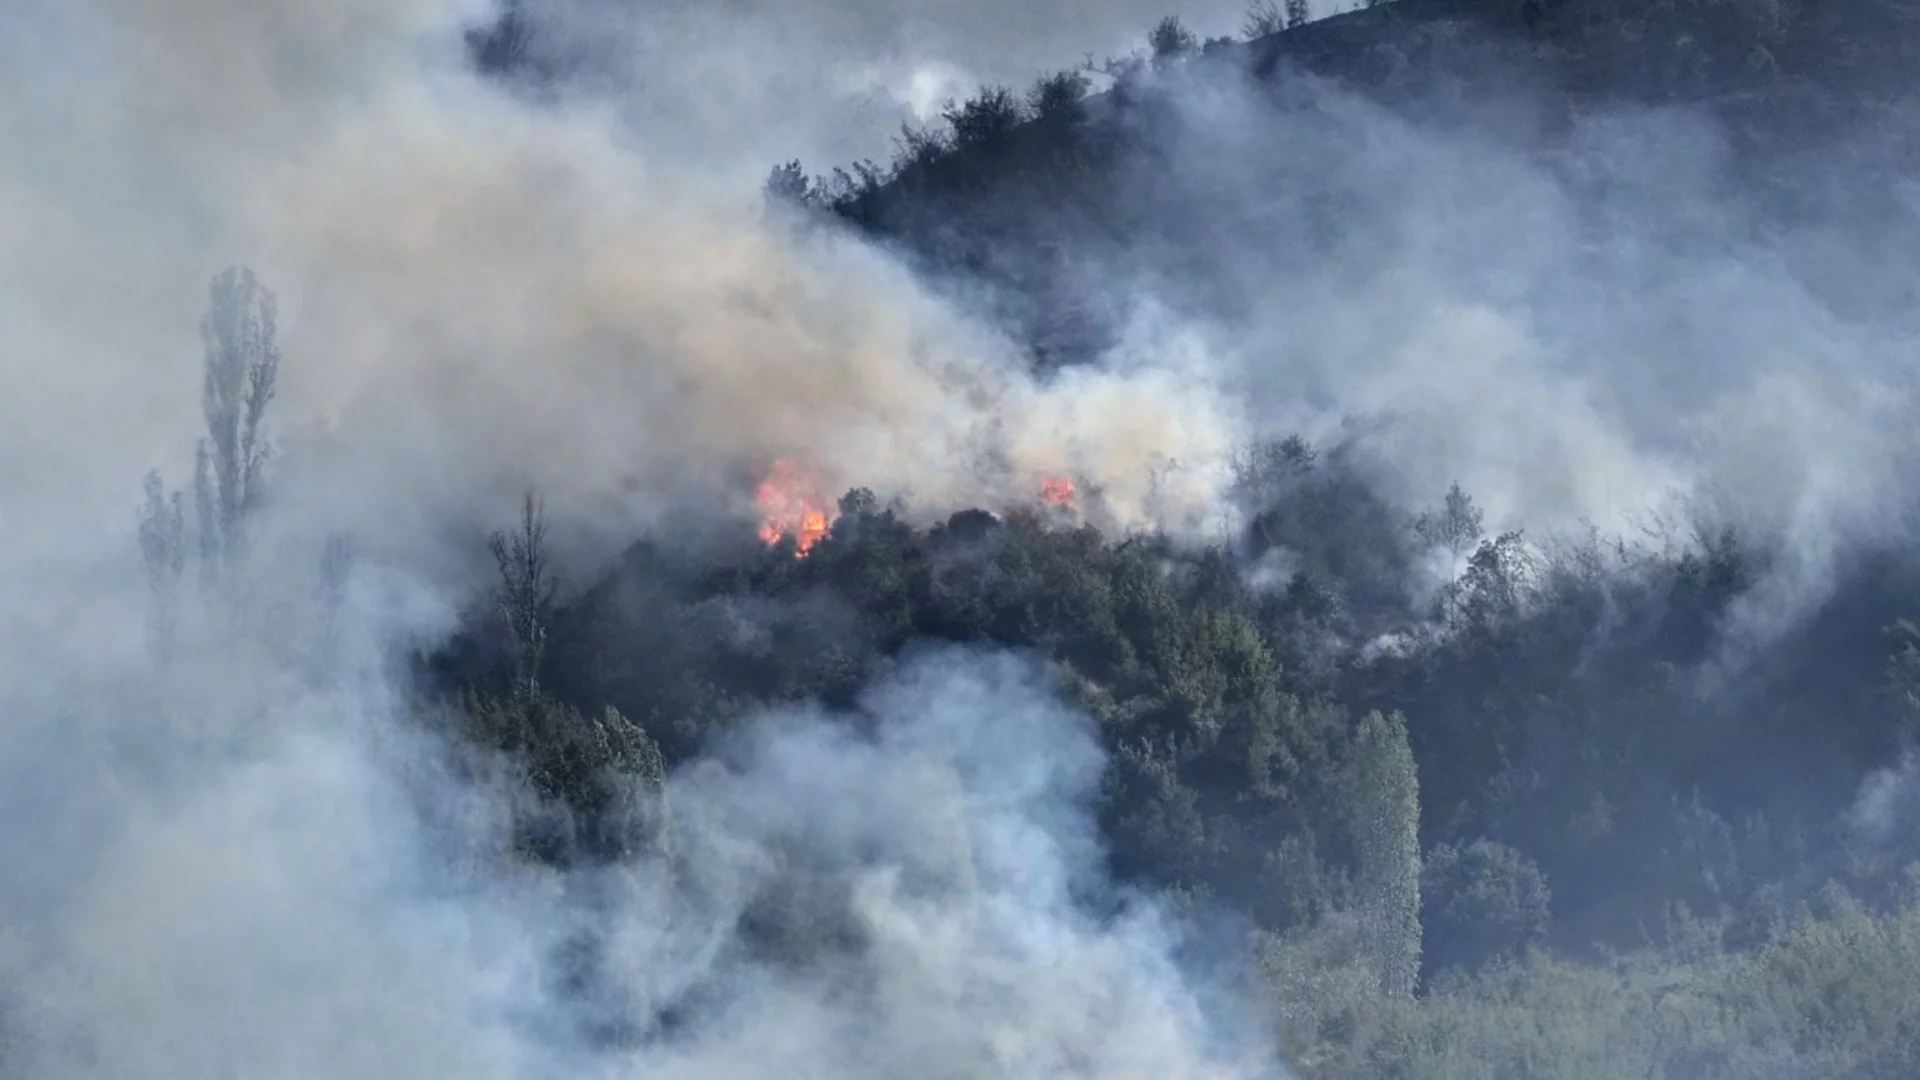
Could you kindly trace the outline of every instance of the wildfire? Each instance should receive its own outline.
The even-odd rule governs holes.
[[[828,533],[832,519],[816,479],[790,459],[779,459],[773,462],[768,476],[758,485],[754,501],[762,516],[759,536],[769,546],[777,545],[784,536],[793,538],[797,558],[805,558],[813,547]]]
[[[1076,487],[1072,479],[1065,477],[1049,477],[1042,480],[1041,499],[1046,506],[1071,508],[1076,504],[1077,496]]]

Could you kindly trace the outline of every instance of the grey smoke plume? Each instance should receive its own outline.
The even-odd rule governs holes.
[[[1383,489],[1408,508],[1433,505],[1456,480],[1485,508],[1487,532],[1599,529],[1637,541],[1652,520],[1676,523],[1681,545],[1692,527],[1736,526],[1773,557],[1766,580],[1740,603],[1729,632],[1739,648],[1771,638],[1824,598],[1856,552],[1909,541],[1917,508],[1905,478],[1920,464],[1913,421],[1913,296],[1920,293],[1920,212],[1898,164],[1912,151],[1910,99],[1845,110],[1797,82],[1764,87],[1775,110],[1823,108],[1836,119],[1816,135],[1793,127],[1746,98],[1658,106],[1574,100],[1461,48],[1442,21],[1427,46],[1434,56],[1458,55],[1471,93],[1441,77],[1414,102],[1387,106],[1308,75],[1260,86],[1235,74],[1173,76],[1172,121],[1139,174],[1120,178],[1129,218],[1151,226],[1084,276],[1124,283],[1123,309],[1142,297],[1204,344],[1217,378],[1259,431],[1347,442],[1376,463]]]
[[[1183,291],[1186,306],[1220,322],[1219,340],[1242,360],[1236,382],[1259,401],[1253,415],[1312,423],[1313,402],[1325,402],[1322,430],[1346,416],[1379,416],[1408,490],[1433,499],[1456,477],[1488,508],[1490,529],[1585,517],[1612,524],[1623,510],[1654,507],[1673,492],[1719,490],[1745,514],[1796,502],[1794,493],[1838,507],[1888,480],[1881,463],[1906,451],[1897,395],[1907,390],[1906,310],[1870,299],[1911,288],[1920,267],[1833,250],[1842,240],[1872,227],[1909,236],[1920,224],[1909,207],[1879,205],[1854,217],[1830,209],[1801,221],[1762,206],[1756,179],[1731,172],[1728,130],[1703,109],[1614,106],[1575,116],[1557,133],[1523,86],[1502,102],[1463,103],[1443,122],[1415,120],[1313,80],[1298,81],[1289,107],[1243,85],[1207,86],[1181,97],[1183,125],[1166,186],[1167,234],[1201,234],[1209,257],[1204,282]],[[1338,198],[1343,212],[1323,237],[1310,234],[1317,202]],[[1842,146],[1870,145],[1881,133],[1867,129]],[[1526,117],[1500,124],[1502,109]]]
[[[741,499],[774,456],[805,458],[832,493],[858,482],[929,508],[1032,499],[1043,476],[1069,472],[1101,486],[1116,524],[1207,512],[1239,420],[1206,379],[1144,355],[1125,372],[1045,386],[1029,378],[1013,345],[932,300],[887,259],[833,236],[809,237],[762,219],[757,179],[672,154],[670,129],[619,124],[593,103],[542,108],[515,101],[466,70],[461,31],[489,13],[487,4],[120,3],[31,4],[7,34],[0,134],[29,150],[0,165],[0,218],[9,230],[0,354],[32,402],[0,446],[23,520],[7,576],[90,575],[108,552],[74,547],[124,513],[128,470],[181,461],[195,424],[196,320],[211,273],[242,258],[281,294],[283,524],[309,533],[338,528],[415,559],[529,484],[620,534],[697,494]],[[1166,457],[1193,463],[1176,493],[1151,472]],[[652,77],[696,84],[697,57]]]
[[[1084,799],[1097,760],[1078,724],[1002,661],[931,661],[875,699],[879,739],[858,743],[807,717],[771,718],[718,763],[675,778],[690,901],[653,865],[591,881],[443,868],[440,857],[497,858],[501,810],[480,791],[403,770],[433,759],[396,735],[401,704],[383,665],[402,645],[445,635],[468,576],[445,542],[496,522],[529,484],[621,539],[697,496],[741,498],[771,457],[804,454],[830,489],[860,482],[932,509],[1030,496],[1042,475],[1066,471],[1100,484],[1115,522],[1198,525],[1219,512],[1228,449],[1255,426],[1322,433],[1355,411],[1391,417],[1375,447],[1408,503],[1464,482],[1499,526],[1626,516],[1669,497],[1720,498],[1726,514],[1779,525],[1794,557],[1752,616],[1760,628],[1799,612],[1851,544],[1902,533],[1910,449],[1899,404],[1915,244],[1857,259],[1852,220],[1768,235],[1725,190],[1717,133],[1684,112],[1610,114],[1576,121],[1556,171],[1526,144],[1427,128],[1330,90],[1277,126],[1225,93],[1186,100],[1198,123],[1177,172],[1216,194],[1164,219],[1217,237],[1211,281],[1257,314],[1236,322],[1181,308],[1163,281],[1109,365],[1045,385],[1028,378],[1010,344],[933,300],[881,254],[762,221],[752,184],[771,160],[833,153],[834,123],[759,107],[804,98],[802,72],[854,25],[779,13],[733,42],[689,7],[617,93],[538,108],[509,98],[464,71],[458,31],[488,13],[480,2],[27,0],[0,43],[0,361],[10,391],[0,445],[10,515],[0,543],[4,826],[6,1071],[45,1077],[612,1075],[642,1066],[696,1076],[770,1069],[882,1076],[952,1062],[955,1072],[1256,1075],[1261,1045],[1211,1030],[1150,912],[1108,922],[1080,908],[1073,890],[1097,885]],[[347,606],[347,658],[326,690],[289,663],[310,628],[293,616],[257,638],[192,641],[169,675],[149,672],[130,509],[148,465],[182,478],[196,424],[197,318],[208,276],[235,259],[254,265],[283,298],[278,502],[262,544],[265,600],[294,611],[324,534],[350,530],[367,551]],[[916,78],[998,78],[1054,46],[1011,15],[986,33],[911,51],[829,76],[923,110]],[[835,884],[819,914],[854,930],[847,950],[780,965],[750,953],[730,917],[817,875]],[[696,1019],[634,1057],[601,1057],[578,1027],[670,1004]],[[566,933],[606,927],[611,967],[586,991],[550,986],[546,969]],[[1351,231],[1330,247],[1208,216],[1223,203],[1256,207],[1267,222],[1311,222],[1330,188]],[[1912,236],[1912,200],[1874,209],[1882,236]],[[883,41],[918,40],[923,14],[880,24]]]

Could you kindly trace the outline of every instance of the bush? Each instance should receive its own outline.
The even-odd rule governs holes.
[[[457,716],[458,734],[479,747],[498,752],[515,764],[531,798],[524,802],[514,824],[517,848],[532,859],[563,865],[583,858],[591,860],[621,858],[647,848],[662,837],[665,823],[665,762],[658,746],[644,730],[610,707],[592,719],[546,696],[509,699],[478,698]]]

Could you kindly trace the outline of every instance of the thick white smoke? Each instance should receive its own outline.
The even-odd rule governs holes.
[[[1485,510],[1487,531],[1600,532],[1640,543],[1653,520],[1676,525],[1675,546],[1730,524],[1773,560],[1728,627],[1736,648],[1766,641],[1824,599],[1859,550],[1908,543],[1919,508],[1905,479],[1918,467],[1911,297],[1920,292],[1920,215],[1898,162],[1910,160],[1916,102],[1905,98],[1843,111],[1810,86],[1788,80],[1727,98],[1663,106],[1577,98],[1475,58],[1460,44],[1480,34],[1437,18],[1430,30],[1381,25],[1375,63],[1427,49],[1427,58],[1479,87],[1448,94],[1445,74],[1420,101],[1389,106],[1303,73],[1260,85],[1231,71],[1197,76],[1171,99],[1174,116],[1149,163],[1120,182],[1153,232],[1087,276],[1144,285],[1209,344],[1216,379],[1263,432],[1350,442],[1377,463],[1381,488],[1408,509],[1434,505],[1455,481]],[[1831,112],[1831,126],[1811,134],[1766,109]]]
[[[1358,239],[1277,267],[1223,242],[1214,264],[1260,315],[1226,341],[1206,319],[1143,318],[1107,366],[1037,383],[1009,343],[937,302],[880,253],[763,219],[753,184],[767,163],[835,146],[818,115],[766,120],[765,103],[794,100],[810,45],[845,38],[829,19],[765,66],[786,15],[733,43],[687,7],[610,98],[532,106],[467,71],[460,31],[491,13],[478,0],[27,0],[7,11],[0,56],[0,365],[8,390],[0,453],[9,516],[0,536],[1,919],[0,1072],[41,1077],[448,1076],[832,1074],[1247,1075],[1266,1047],[1216,1032],[1170,960],[1170,936],[1144,907],[1118,920],[1084,910],[1076,893],[1100,891],[1086,797],[1099,762],[1089,735],[1021,668],[991,659],[929,659],[873,698],[870,741],[820,717],[768,717],[728,753],[674,779],[680,863],[583,878],[502,870],[499,805],[424,766],[386,663],[407,644],[444,637],[470,578],[455,551],[530,486],[620,541],[675,507],[740,499],[774,456],[804,457],[832,489],[862,483],[929,509],[1033,497],[1041,476],[1067,472],[1102,489],[1112,521],[1204,529],[1219,509],[1229,449],[1254,425],[1309,428],[1358,411],[1394,416],[1380,449],[1410,501],[1461,479],[1504,525],[1619,517],[1669,495],[1722,494],[1734,517],[1776,510],[1797,561],[1753,602],[1755,627],[1792,617],[1851,543],[1904,530],[1910,442],[1896,397],[1904,341],[1882,312],[1847,315],[1788,268],[1830,258],[1829,279],[1872,277],[1813,232],[1738,244],[1748,223],[1721,190],[1713,133],[1665,115],[1584,120],[1570,149],[1610,164],[1600,208],[1514,146],[1436,135],[1330,92],[1280,128],[1217,98],[1184,159],[1220,199],[1296,223],[1324,211],[1301,194],[1337,187]],[[146,467],[184,479],[198,425],[198,318],[211,274],[238,260],[281,294],[285,377],[271,414],[281,446],[255,633],[191,639],[168,671],[150,669],[132,509]],[[783,966],[751,951],[734,917],[823,876],[846,948]],[[361,540],[337,661],[316,689],[305,600],[322,537],[337,530]],[[934,48],[829,77],[932,101],[928,71],[1002,78],[954,50]],[[551,970],[563,942],[588,927],[603,935],[607,969],[581,990]],[[580,1031],[606,1015],[644,1026],[659,1008],[678,1018],[642,1047],[609,1051]],[[1224,164],[1290,154],[1300,187],[1249,191]],[[1896,251],[1866,294],[1898,298],[1916,269]],[[1044,38],[1014,19],[994,39]],[[920,15],[884,30],[911,39]]]
[[[392,704],[367,689],[265,704],[253,750],[195,758],[192,786],[127,795],[64,904],[18,921],[32,936],[4,970],[7,1075],[46,1077],[386,1077],[729,1076],[776,1071],[803,1076],[1257,1077],[1269,1074],[1270,1049],[1221,1017],[1209,1017],[1171,959],[1176,937],[1149,904],[1113,905],[1089,805],[1104,762],[1089,722],[1057,705],[1037,667],[1011,658],[945,653],[920,657],[869,695],[860,720],[784,712],[747,724],[717,757],[692,764],[669,783],[668,855],[589,874],[509,869],[496,803],[431,768],[431,748],[403,735]],[[585,935],[596,942],[592,969],[571,970],[566,944]]]
[[[1914,450],[1903,407],[1911,388],[1911,309],[1888,299],[1920,282],[1920,265],[1864,247],[1865,237],[1920,233],[1912,204],[1847,206],[1804,191],[1850,177],[1880,195],[1889,187],[1871,157],[1892,155],[1887,125],[1913,113],[1907,102],[1827,135],[1850,158],[1818,171],[1778,149],[1761,160],[1779,175],[1749,173],[1731,146],[1742,135],[1708,103],[1659,108],[1620,102],[1571,104],[1519,83],[1413,117],[1305,75],[1276,91],[1225,75],[1176,96],[1180,124],[1155,164],[1156,235],[1201,237],[1207,257],[1202,283],[1184,290],[1180,309],[1213,326],[1233,387],[1264,426],[1329,431],[1356,417],[1370,419],[1400,495],[1430,501],[1457,479],[1487,508],[1490,528],[1556,526],[1589,519],[1614,530],[1682,495],[1776,531],[1800,517],[1851,528]],[[1158,247],[1138,257],[1148,270],[1167,253]]]

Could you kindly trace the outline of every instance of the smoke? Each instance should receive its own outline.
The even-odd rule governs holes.
[[[1920,761],[1910,752],[1903,754],[1896,764],[1870,772],[1861,783],[1847,821],[1854,837],[1871,846],[1899,850],[1910,849],[1916,809],[1920,809]]]
[[[688,5],[625,21],[586,7],[553,17],[565,41],[647,42],[598,94],[530,104],[467,71],[461,32],[493,14],[479,1],[28,0],[0,44],[0,357],[10,392],[0,443],[9,514],[1,543],[0,790],[23,807],[0,828],[4,1071],[37,1076],[543,1076],[665,1072],[1256,1074],[1267,1047],[1206,1007],[1171,959],[1177,942],[1149,905],[1119,904],[1102,881],[1087,802],[1101,763],[1090,735],[1027,668],[1001,658],[930,657],[873,694],[861,719],[774,715],[673,779],[674,857],[588,875],[506,868],[503,804],[437,768],[441,748],[411,736],[394,657],[447,636],[475,574],[466,541],[537,486],[599,553],[692,507],[746,514],[753,483],[776,457],[804,459],[829,489],[863,483],[924,513],[1034,498],[1044,475],[1076,476],[1105,523],[1204,534],[1223,516],[1229,449],[1256,430],[1332,432],[1356,413],[1387,417],[1372,448],[1395,495],[1414,503],[1461,479],[1496,525],[1624,520],[1650,503],[1682,497],[1773,526],[1794,559],[1751,603],[1756,634],[1803,611],[1856,545],[1904,535],[1911,450],[1900,402],[1916,248],[1888,241],[1871,265],[1848,256],[1859,228],[1909,237],[1912,201],[1771,232],[1727,183],[1721,133],[1695,115],[1633,112],[1577,119],[1546,162],[1532,142],[1421,124],[1325,87],[1277,121],[1232,92],[1191,96],[1157,221],[1210,245],[1210,270],[1184,283],[1121,273],[1134,315],[1105,363],[1038,381],[1011,341],[933,298],[884,253],[765,215],[753,185],[768,162],[844,145],[830,108],[793,105],[817,87],[923,113],[952,86],[1005,77],[1052,56],[1071,9],[987,10],[928,38],[928,11],[767,8],[740,27]],[[192,626],[169,668],[151,662],[131,512],[147,466],[183,478],[198,425],[196,320],[212,273],[240,260],[280,292],[284,379],[271,415],[281,450],[246,632]],[[350,532],[362,551],[326,663],[312,660],[322,621],[305,606],[324,536]],[[555,960],[585,933],[603,961],[588,978]],[[1331,192],[1347,230],[1315,239]]]
[[[1827,597],[1860,552],[1909,544],[1916,506],[1904,479],[1920,464],[1911,411],[1920,218],[1900,164],[1911,151],[1911,100],[1840,109],[1819,88],[1786,79],[1744,95],[1667,105],[1571,96],[1542,78],[1524,50],[1489,57],[1466,46],[1477,34],[1436,18],[1432,25],[1380,23],[1382,43],[1352,64],[1397,65],[1404,72],[1375,97],[1299,72],[1265,83],[1206,66],[1164,76],[1165,110],[1150,120],[1152,151],[1104,184],[1106,212],[1142,225],[1120,248],[1089,240],[1075,283],[1116,282],[1111,307],[1142,311],[1202,342],[1214,384],[1241,407],[1250,430],[1346,445],[1350,459],[1371,461],[1379,488],[1405,509],[1432,507],[1458,481],[1485,511],[1487,532],[1601,533],[1639,541],[1649,520],[1738,529],[1769,558],[1766,578],[1735,610],[1726,632],[1739,651],[1766,644]],[[1784,118],[1801,112],[1830,117],[1821,131]]]
[[[1806,264],[1796,253],[1821,234],[1870,225],[1903,232],[1917,224],[1912,215],[1797,223],[1759,205],[1754,183],[1733,171],[1726,131],[1706,109],[1668,111],[1623,105],[1572,120],[1563,132],[1498,121],[1516,102],[1470,102],[1448,121],[1421,121],[1310,80],[1287,105],[1241,87],[1187,95],[1165,208],[1168,234],[1202,229],[1216,270],[1185,293],[1188,309],[1225,323],[1219,334],[1245,358],[1241,379],[1262,418],[1289,413],[1311,425],[1311,402],[1326,401],[1322,431],[1358,415],[1391,418],[1378,426],[1407,493],[1433,498],[1458,478],[1488,510],[1490,529],[1588,519],[1620,525],[1622,511],[1656,506],[1676,492],[1719,488],[1747,514],[1793,502],[1792,492],[1842,487],[1841,473],[1903,450],[1892,397],[1905,377],[1900,311],[1837,312],[1835,297],[1885,289],[1887,267]],[[1325,201],[1338,199],[1340,218],[1322,237],[1307,233]]]
[[[674,855],[594,873],[528,870],[507,851],[510,799],[487,779],[463,778],[414,723],[397,659],[447,639],[476,580],[472,537],[510,514],[520,489],[539,487],[590,556],[675,513],[746,514],[754,480],[779,456],[801,458],[831,487],[864,484],[924,512],[1037,498],[1042,476],[1070,473],[1104,494],[1095,511],[1124,526],[1212,512],[1236,416],[1211,386],[1132,343],[1109,370],[1038,383],[1011,342],[940,304],[879,252],[764,215],[755,184],[592,101],[529,105],[468,72],[461,32],[492,14],[484,3],[29,2],[0,47],[0,207],[0,352],[11,391],[0,451],[11,511],[0,551],[7,663],[0,670],[0,786],[19,810],[1,830],[0,1073],[46,1077],[723,1075],[779,1069],[808,1075],[991,1074],[1254,1076],[1272,1055],[1201,1004],[1173,961],[1174,934],[1150,906],[1110,894],[1087,805],[1102,762],[1084,721],[1056,705],[1037,673],[1004,658],[931,657],[873,694],[864,718],[775,715],[671,782]],[[153,656],[133,512],[147,467],[183,483],[200,423],[198,319],[211,275],[232,261],[250,264],[280,296],[281,385],[270,412],[272,494],[243,590],[184,620],[165,660]],[[329,608],[314,601],[326,539],[354,537],[354,571]]]
[[[667,854],[598,872],[508,871],[500,803],[430,764],[443,759],[400,721],[373,681],[331,694],[265,702],[254,750],[200,758],[192,786],[124,795],[79,887],[56,909],[10,915],[34,936],[6,970],[7,1073],[45,1077],[332,1076],[727,1076],[778,1069],[806,1076],[886,1077],[930,1069],[941,1075],[1263,1076],[1272,1054],[1228,1013],[1210,1017],[1172,960],[1177,936],[1151,904],[1116,896],[1106,884],[1090,804],[1104,762],[1089,721],[1058,706],[1037,667],[1013,658],[935,652],[870,691],[857,719],[788,712],[765,715],[670,780]]]
[[[195,322],[211,272],[242,259],[280,294],[285,371],[275,414],[283,448],[281,521],[354,532],[371,548],[416,561],[529,485],[616,536],[719,491],[744,504],[755,472],[777,455],[806,459],[835,491],[859,482],[927,509],[1031,499],[1042,476],[1073,472],[1104,490],[1113,524],[1145,524],[1167,495],[1156,462],[1188,462],[1177,506],[1209,507],[1238,417],[1209,387],[1143,359],[1130,372],[1037,384],[1013,344],[929,298],[890,260],[849,241],[766,220],[757,190],[763,148],[754,178],[672,153],[674,126],[622,124],[594,100],[537,107],[514,99],[466,70],[462,32],[487,15],[484,4],[100,3],[33,6],[7,41],[4,130],[10,145],[32,147],[4,168],[9,316],[0,337],[14,385],[34,388],[35,406],[8,432],[5,458],[43,531],[17,569],[43,577],[49,563],[75,562],[69,540],[124,512],[126,490],[145,464],[183,463],[194,430]],[[650,78],[705,86],[696,57]]]
[[[945,104],[992,83],[1024,89],[1042,74],[1138,51],[1158,19],[1173,14],[1203,36],[1235,34],[1245,21],[1246,4],[1226,0],[1170,5],[1153,0],[1111,0],[1041,5],[850,2],[786,3],[746,0],[711,5],[687,0],[641,5],[619,0],[538,0],[523,5],[533,56],[563,71],[571,92],[604,93],[637,128],[663,133],[676,157],[723,162],[747,145],[776,160],[838,161],[885,157],[901,124],[935,122]],[[742,166],[765,171],[767,160],[754,159]]]

